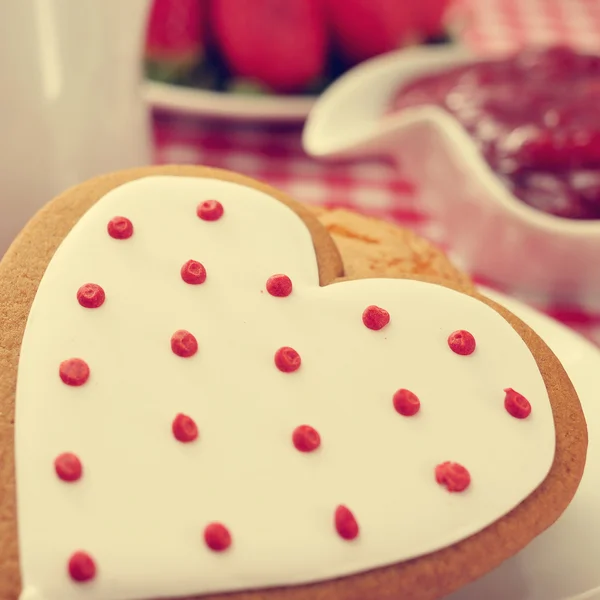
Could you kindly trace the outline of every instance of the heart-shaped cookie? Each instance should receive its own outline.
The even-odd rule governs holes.
[[[524,545],[562,512],[575,490],[585,457],[585,428],[577,399],[559,364],[532,332],[490,303],[436,283],[409,279],[344,280],[335,246],[298,205],[251,182],[218,172],[151,170],[121,185],[110,185],[67,235],[47,267],[30,311],[20,351],[15,434],[19,556],[24,600],[138,600],[239,592],[241,597],[316,597],[318,587],[330,598],[434,598],[477,576]],[[497,542],[474,568],[465,566],[480,537]],[[564,439],[580,440],[566,454]],[[567,458],[572,475],[561,478]],[[422,568],[421,595],[414,585]]]

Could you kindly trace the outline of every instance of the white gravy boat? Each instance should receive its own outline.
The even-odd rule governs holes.
[[[380,156],[394,159],[404,174],[417,183],[424,206],[444,228],[453,256],[462,267],[472,274],[483,276],[505,290],[526,297],[529,301],[570,305],[600,311],[600,221],[575,221],[549,215],[528,206],[513,196],[492,171],[467,133],[454,117],[435,106],[411,108],[392,115],[386,113],[397,88],[413,78],[476,60],[464,49],[433,48],[403,50],[367,61],[342,76],[318,99],[306,123],[303,135],[303,145],[307,154],[320,159],[341,159]]]

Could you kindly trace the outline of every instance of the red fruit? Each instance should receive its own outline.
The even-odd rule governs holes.
[[[325,67],[327,52],[326,28],[321,0],[212,0],[210,17],[211,29],[223,57],[231,72],[235,76],[257,81],[280,93],[299,91],[321,75]]]
[[[412,19],[417,34],[421,37],[435,36],[443,33],[445,28],[445,17],[449,8],[453,0],[419,0],[410,3],[413,15]]]
[[[410,3],[406,0],[323,0],[327,11],[328,24],[332,31],[332,37],[344,60],[349,64],[354,64],[400,47],[416,35]]]
[[[154,0],[149,16],[146,41],[146,58],[157,69],[161,67],[166,72],[169,68],[174,72],[189,70],[201,61],[203,56],[205,16],[207,7],[206,0]]]

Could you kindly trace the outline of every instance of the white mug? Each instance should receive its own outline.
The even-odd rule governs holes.
[[[14,237],[36,210],[61,191],[90,177],[113,170],[148,164],[150,160],[150,137],[148,113],[141,95],[142,52],[149,0],[8,0],[0,2],[0,22],[3,26],[0,38],[0,70],[3,82],[0,95],[0,257],[4,253]]]

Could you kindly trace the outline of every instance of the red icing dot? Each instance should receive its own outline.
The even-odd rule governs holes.
[[[86,383],[90,374],[90,369],[86,362],[78,358],[71,358],[60,363],[59,370],[59,374],[62,381],[66,384],[72,386],[80,386]]]
[[[172,431],[175,438],[182,443],[187,443],[196,440],[198,436],[198,428],[194,420],[189,416],[179,413],[172,422]]]
[[[232,541],[230,532],[228,530],[222,523],[211,523],[204,529],[204,538],[207,546],[213,551],[220,552],[224,551],[230,547]]]
[[[187,358],[192,356],[198,351],[198,344],[196,339],[193,334],[185,330],[178,330],[171,336],[171,347],[173,352],[180,357]]]
[[[101,286],[91,283],[87,283],[80,287],[77,293],[77,300],[82,307],[89,308],[96,308],[101,306],[105,300],[105,293]]]
[[[338,533],[344,540],[353,540],[359,535],[359,526],[353,514],[346,506],[341,505],[337,507],[335,514],[335,526]]]
[[[88,553],[82,551],[78,551],[71,556],[68,563],[68,569],[70,576],[74,581],[82,583],[92,580],[96,574],[96,568],[94,560]]]
[[[312,427],[308,425],[301,425],[294,430],[292,438],[294,446],[301,452],[307,453],[316,450],[320,445],[321,441],[319,433]]]
[[[112,238],[119,239],[126,239],[131,237],[133,233],[133,226],[131,221],[125,217],[117,216],[110,220],[107,226],[107,230],[109,234]]]
[[[189,284],[195,285],[204,283],[206,279],[206,271],[204,267],[200,262],[193,260],[188,260],[182,267],[180,273],[183,281]]]
[[[197,208],[197,214],[200,219],[207,221],[215,221],[221,218],[224,212],[223,207],[221,203],[215,200],[208,200],[199,204]]]
[[[280,371],[288,373],[293,372],[299,369],[301,365],[301,358],[297,351],[290,347],[282,347],[275,352],[274,360],[277,367]]]
[[[506,394],[504,404],[506,409],[511,416],[520,419],[525,419],[531,414],[531,404],[526,398],[511,388],[507,388],[504,390]]]
[[[451,350],[457,354],[462,355],[470,355],[475,351],[476,343],[474,336],[466,330],[459,330],[452,333],[448,338],[448,344]]]
[[[449,492],[460,492],[466,489],[470,484],[471,479],[468,470],[460,464],[448,461],[436,466],[435,473],[436,481],[441,485],[445,486]]]
[[[56,473],[61,480],[68,482],[73,482],[79,480],[82,474],[82,464],[78,457],[72,453],[63,453],[56,458],[54,462]]]
[[[412,392],[405,389],[400,389],[393,395],[393,402],[395,410],[400,414],[404,416],[414,416],[420,409],[420,399]]]
[[[385,309],[372,305],[363,310],[362,318],[363,322],[366,327],[373,330],[380,330],[388,324],[390,320],[390,315]]]
[[[266,288],[269,294],[276,297],[286,297],[290,295],[292,291],[292,281],[288,276],[281,274],[272,275],[267,281]]]

